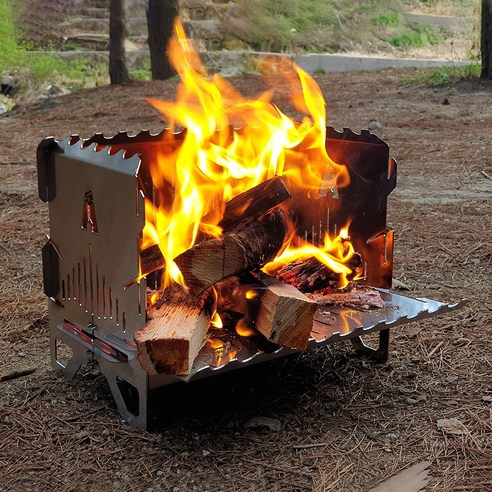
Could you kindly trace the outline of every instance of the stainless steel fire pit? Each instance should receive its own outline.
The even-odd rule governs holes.
[[[181,376],[149,376],[138,363],[133,335],[146,324],[146,288],[158,282],[154,276],[140,278],[139,237],[145,222],[144,197],[153,197],[153,186],[148,170],[157,148],[162,145],[165,132],[155,135],[143,132],[133,137],[121,132],[109,139],[98,133],[86,141],[74,136],[59,142],[51,138],[43,140],[38,149],[38,178],[40,199],[49,203],[50,233],[43,250],[44,291],[49,298],[51,355],[53,367],[67,378],[72,378],[83,364],[95,364],[106,378],[122,417],[130,424],[143,429],[148,426],[149,398],[153,390],[170,384],[188,382],[291,354],[296,351],[276,346],[261,337],[243,338],[224,330],[212,334],[223,342],[219,351],[204,345],[189,374]],[[357,134],[349,130],[340,132],[328,127],[326,146],[332,159],[347,165],[352,180],[348,187],[329,193],[316,209],[308,213],[302,202],[297,205],[297,215],[306,239],[314,243],[320,242],[324,231],[335,232],[352,217],[351,234],[355,249],[362,257],[365,284],[379,289],[386,306],[382,309],[361,310],[332,306],[318,308],[309,349],[350,338],[359,353],[384,362],[388,356],[389,328],[455,310],[460,304],[447,304],[428,299],[413,299],[390,292],[393,260],[393,231],[386,226],[387,197],[396,185],[396,162],[390,156],[387,144],[367,131]],[[360,337],[370,332],[380,332],[380,345],[374,349],[365,346]],[[65,362],[62,357],[62,345],[68,346],[73,354]],[[234,357],[228,357],[229,348]]]

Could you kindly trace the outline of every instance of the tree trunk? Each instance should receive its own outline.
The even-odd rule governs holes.
[[[149,0],[147,12],[148,40],[150,55],[152,78],[154,80],[165,80],[173,76],[175,73],[169,61],[167,54],[168,43],[173,34],[173,30],[174,22],[179,12],[178,0]]]
[[[481,52],[482,64],[481,77],[484,78],[492,79],[492,0],[482,0],[481,29]]]
[[[125,50],[124,43],[126,35],[125,0],[110,0],[109,39],[109,67],[110,81],[112,85],[117,84],[128,83],[130,79],[126,65],[125,56]]]

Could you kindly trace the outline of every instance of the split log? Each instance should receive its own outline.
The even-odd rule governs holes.
[[[271,341],[279,345],[300,350],[305,350],[309,340],[317,308],[316,302],[310,299],[294,287],[264,274],[258,274],[257,278],[262,287],[260,293],[259,309],[256,319],[256,329]]]
[[[325,265],[319,262],[316,258],[312,257],[306,260],[300,260],[290,263],[283,267],[274,274],[276,278],[295,287],[302,292],[313,292],[330,287],[336,287],[339,282],[339,275],[331,270]],[[354,269],[361,264],[361,258],[357,253],[348,261],[347,266]]]
[[[224,278],[257,268],[272,260],[277,254],[282,246],[286,233],[286,227],[283,214],[280,209],[275,209],[258,220],[253,222],[245,223],[219,237],[203,241],[177,257],[175,261],[182,273],[187,285],[192,293],[197,294]]]
[[[191,370],[194,361],[204,343],[210,323],[212,312],[211,297],[207,294],[200,300],[194,299],[182,289],[173,288],[168,290],[157,304],[147,309],[148,320],[145,326],[134,335],[140,364],[149,375],[164,374],[188,374]]]
[[[260,184],[253,188],[235,197],[225,204],[225,208],[223,216],[218,225],[222,228],[225,233],[237,227],[242,222],[252,221],[256,220],[273,208],[292,197],[282,178],[277,176]],[[158,245],[154,245],[144,250],[140,253],[141,261],[141,271],[145,274],[151,273],[164,267],[164,260]],[[201,220],[205,223],[211,220],[218,211],[212,211]]]

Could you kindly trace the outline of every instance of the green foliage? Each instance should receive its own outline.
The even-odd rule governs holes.
[[[66,61],[55,53],[34,51],[33,45],[23,42],[15,25],[19,5],[11,0],[0,0],[0,74],[6,71],[19,73],[21,79],[26,81],[34,79],[40,81],[48,79],[61,81],[71,88],[75,89],[98,83],[107,82],[108,74],[107,64],[91,63],[84,59],[78,59]]]
[[[326,70],[322,67],[319,67],[314,70],[313,74],[318,75],[326,74]]]
[[[472,64],[461,66],[450,66],[419,70],[417,75],[403,78],[401,82],[405,85],[423,85],[429,87],[442,87],[451,85],[461,80],[467,79],[478,78],[480,75],[481,67],[480,63],[470,63]]]
[[[303,46],[314,44],[319,41],[319,31],[323,30],[330,31],[336,22],[333,3],[328,1],[320,0],[252,0],[248,2],[238,3],[238,17],[245,21],[240,26],[234,25],[231,29],[231,35],[237,37],[259,51],[285,51],[299,45]]]
[[[25,62],[25,51],[19,46],[18,39],[18,34],[15,25],[14,9],[10,0],[0,0],[0,72],[1,72],[13,66],[17,66]]]
[[[420,48],[430,44],[434,44],[443,39],[444,37],[437,34],[427,26],[419,26],[413,30],[402,34],[394,36],[387,41],[394,47],[401,48],[409,47]]]
[[[78,48],[78,46],[74,43],[67,43],[63,45],[63,51],[76,51]]]
[[[391,12],[379,15],[371,19],[372,24],[376,26],[390,26],[394,27],[400,25],[400,15],[396,12]]]

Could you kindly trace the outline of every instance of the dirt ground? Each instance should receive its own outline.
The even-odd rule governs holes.
[[[454,314],[397,327],[392,331],[389,363],[377,365],[355,357],[350,344],[344,343],[199,383],[170,388],[161,404],[159,425],[155,432],[141,432],[122,423],[104,379],[91,369],[69,382],[52,373],[49,363],[47,301],[42,293],[41,250],[48,229],[47,206],[37,198],[35,155],[37,143],[49,134],[61,139],[72,132],[88,137],[96,131],[112,134],[119,130],[161,129],[158,117],[143,96],[173,98],[175,83],[144,83],[118,88],[101,87],[22,109],[0,120],[0,216],[1,245],[0,266],[0,377],[18,369],[36,368],[30,376],[0,383],[0,490],[5,491],[308,491],[366,491],[413,464],[429,460],[431,480],[425,490],[454,491],[489,491],[492,478],[492,306],[491,299],[492,83],[475,80],[440,89],[401,85],[403,72],[386,71],[378,73],[341,73],[316,77],[328,101],[328,122],[335,126],[362,129],[375,119],[381,127],[375,131],[388,141],[399,164],[399,184],[389,201],[389,224],[396,229],[395,277],[411,287],[410,297],[424,296],[451,302],[467,297],[469,304]],[[243,424],[254,415],[280,419],[279,432],[244,429]],[[437,428],[437,419],[458,418],[462,423],[461,434],[448,434]],[[254,93],[261,85],[256,77],[248,76],[233,81],[245,93]]]

